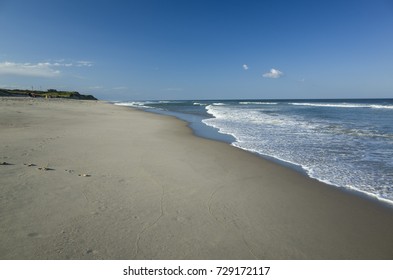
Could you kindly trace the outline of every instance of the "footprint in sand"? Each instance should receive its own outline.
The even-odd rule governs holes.
[[[90,255],[91,254],[97,254],[98,252],[98,251],[91,249],[87,249],[86,252],[86,254]]]
[[[38,170],[45,171],[53,171],[56,169],[45,167],[38,167]]]
[[[93,175],[89,174],[78,174],[79,177],[90,177]],[[75,173],[75,170],[73,170],[69,169],[71,170],[65,169],[65,171],[71,174]]]

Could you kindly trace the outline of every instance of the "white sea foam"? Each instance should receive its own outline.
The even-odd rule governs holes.
[[[341,134],[353,136],[357,137],[361,137],[380,138],[393,139],[393,134],[386,133],[382,134],[377,132],[370,129],[364,129],[346,128],[342,126],[334,125],[329,125],[324,127],[324,130],[332,133],[340,135]]]
[[[344,103],[340,104],[314,103],[289,103],[289,104],[297,106],[304,106],[323,107],[328,107],[347,108],[366,108],[370,107],[370,105],[354,104],[348,104]]]
[[[370,105],[371,108],[378,109],[393,109],[393,105]]]
[[[244,123],[245,125],[249,124],[261,124],[266,125],[288,127],[295,126],[299,126],[303,127],[307,129],[315,129],[319,128],[317,124],[314,124],[306,122],[300,122],[293,118],[288,117],[284,115],[277,116],[277,115],[274,116],[262,113],[260,109],[256,108],[238,108],[230,106],[217,106],[213,104],[206,107],[207,112],[215,117],[211,122],[217,122],[218,120],[222,120],[227,122],[230,121],[235,124]]]
[[[276,105],[279,103],[273,102],[263,102],[251,101],[247,102],[249,101],[245,102],[239,102],[239,104],[244,105]]]
[[[393,200],[387,199],[380,196],[374,193],[365,191],[355,187],[351,185],[346,185],[345,187],[348,189],[353,190],[353,191],[361,193],[365,195],[370,198],[383,202],[393,207]]]
[[[343,103],[339,104],[333,103],[332,104],[326,103],[289,103],[289,104],[297,106],[303,106],[322,107],[327,107],[346,108],[364,108],[383,109],[393,109],[393,105],[384,105],[364,104],[355,104]]]
[[[389,150],[371,148],[378,143],[392,143],[393,135],[386,130],[374,129],[368,126],[355,127],[341,118],[324,118],[312,111],[305,113],[292,110],[287,102],[287,106],[275,107],[274,115],[263,109],[263,105],[254,107],[241,106],[228,104],[224,106],[213,104],[206,107],[207,112],[215,117],[202,121],[207,125],[217,128],[220,133],[232,135],[236,140],[232,145],[251,152],[278,159],[280,161],[299,166],[311,177],[328,184],[350,189],[354,184],[357,191],[373,195],[382,201],[393,201],[393,190],[382,186],[393,180],[393,176],[391,172],[385,176],[382,170],[388,170],[390,154]],[[347,107],[360,107],[356,104],[337,104]],[[336,104],[321,104],[327,107],[337,107]],[[383,164],[380,166],[371,167],[368,163],[373,164]],[[305,106],[312,103],[295,103]],[[358,123],[358,114],[356,114],[354,120]],[[375,187],[383,185],[379,188]]]
[[[150,108],[154,108],[146,104],[151,104],[154,102],[142,101],[134,101],[132,102],[118,102],[114,104],[120,106],[134,107],[139,108],[143,108],[147,109]]]

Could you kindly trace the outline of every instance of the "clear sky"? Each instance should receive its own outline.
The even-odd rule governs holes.
[[[297,0],[131,0],[127,1],[111,0],[0,0],[0,87],[71,90],[92,94],[102,99],[111,100],[256,98],[393,98],[393,0],[338,0],[311,1]]]

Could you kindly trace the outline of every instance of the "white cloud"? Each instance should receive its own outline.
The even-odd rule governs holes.
[[[247,64],[243,64],[242,66],[244,70],[248,70],[249,68]]]
[[[96,90],[100,89],[103,89],[103,86],[96,85],[98,86],[89,86],[88,89],[92,89],[93,90],[98,89]]]
[[[129,89],[125,86],[117,86],[119,87],[114,87],[113,90],[124,90]]]
[[[53,63],[52,66],[61,67],[70,67],[74,65],[71,63],[61,63],[55,62],[57,63]]]
[[[0,75],[8,75],[30,76],[35,77],[54,77],[58,76],[62,73],[58,68],[67,67],[89,67],[93,66],[93,62],[88,61],[66,62],[63,60],[58,60],[53,63],[51,62],[27,63],[19,63],[7,61],[3,62],[0,62]]]
[[[34,64],[28,63],[19,63],[11,62],[5,61],[7,62],[0,62],[0,74],[17,75],[23,76],[44,77],[54,77],[60,75],[60,71],[53,68],[55,66],[47,62]]]
[[[89,67],[93,66],[93,63],[90,61],[77,61],[76,66],[81,67]]]
[[[284,73],[276,69],[272,68],[270,71],[262,75],[263,77],[268,78],[280,78]]]

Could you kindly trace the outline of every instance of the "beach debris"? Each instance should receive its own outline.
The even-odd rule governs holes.
[[[65,169],[66,172],[70,173],[74,173],[76,171],[72,170]]]
[[[37,165],[33,163],[26,164],[28,163],[25,163],[23,164],[29,167],[33,167]]]
[[[3,161],[5,162],[1,162],[0,165],[11,165],[13,164]]]
[[[77,176],[86,177],[91,177],[91,175],[89,174],[80,174]]]
[[[38,167],[38,170],[45,171],[53,171],[54,169],[46,167]]]
[[[40,234],[36,232],[32,232],[30,233],[26,236],[31,237],[35,238],[33,237],[39,237],[40,235]]]

